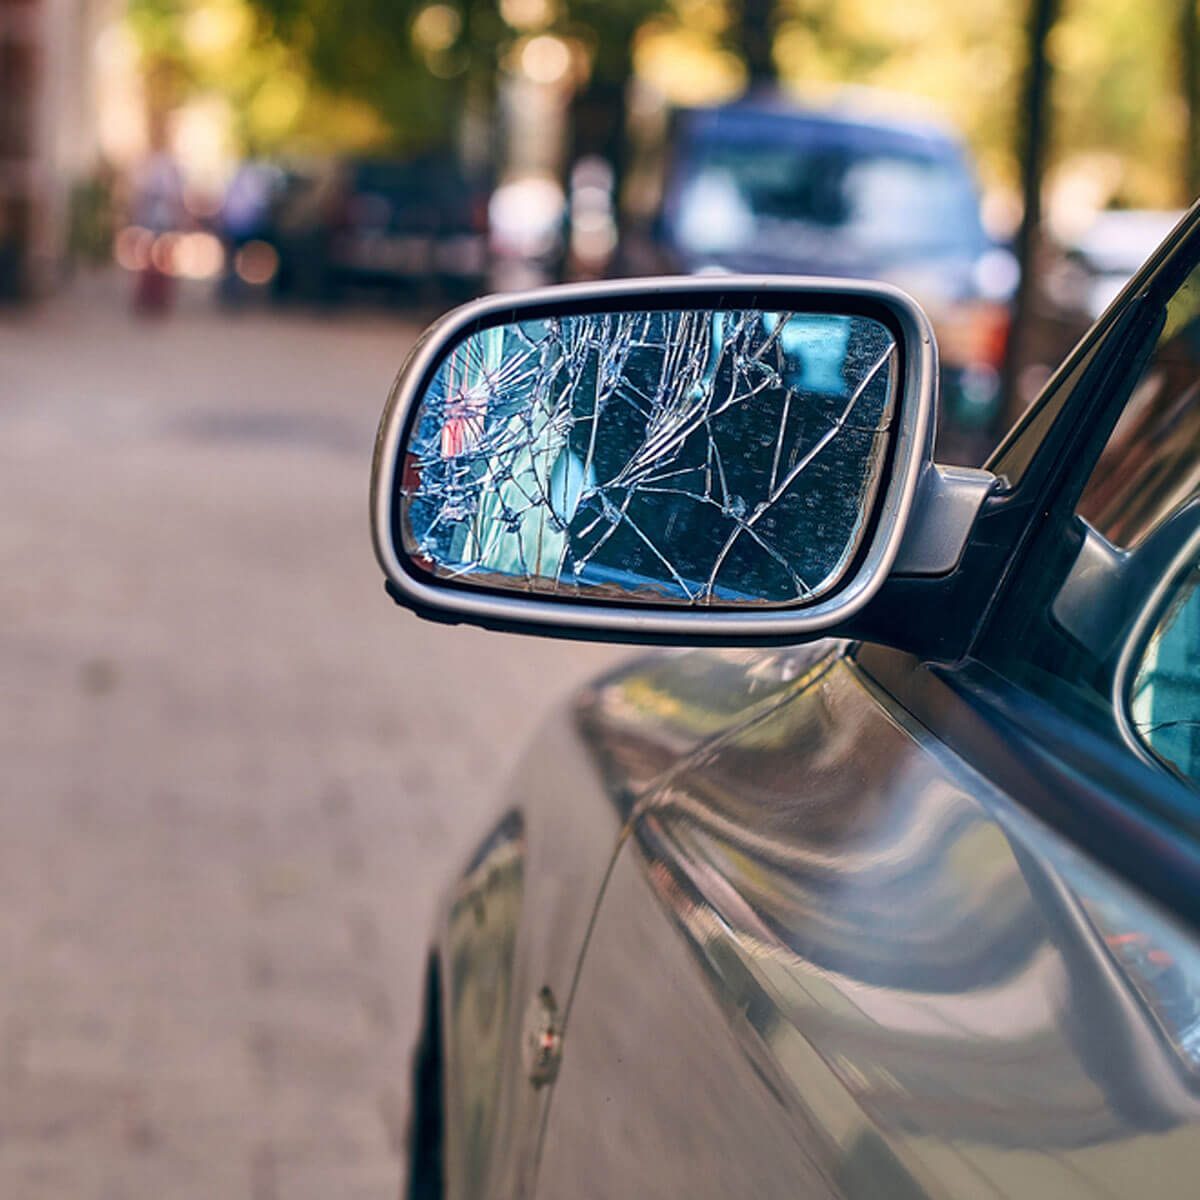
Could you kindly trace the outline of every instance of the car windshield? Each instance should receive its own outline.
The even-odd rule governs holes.
[[[696,253],[717,253],[768,247],[778,234],[786,234],[790,246],[801,251],[809,245],[824,258],[831,250],[875,261],[900,261],[928,253],[970,253],[978,250],[982,236],[974,187],[959,163],[903,150],[857,151],[841,147],[806,148],[787,143],[712,141],[697,147],[680,188],[676,230],[682,246]]]

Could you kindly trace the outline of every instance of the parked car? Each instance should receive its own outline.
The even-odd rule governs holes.
[[[401,300],[460,302],[483,291],[488,275],[487,186],[472,179],[447,155],[432,154],[400,160],[366,158],[320,164],[292,172],[275,211],[274,225],[281,262],[277,294],[332,301],[349,287],[385,289]]]
[[[1178,223],[1184,214],[1175,210],[1149,210],[1113,209],[1098,213],[1085,230],[1064,247],[1067,262],[1075,269],[1069,276],[1076,289],[1072,295],[1064,280],[1063,304],[1082,312],[1092,321],[1099,317],[1153,250]]]
[[[573,286],[472,304],[435,325],[402,371],[382,419],[373,473],[374,545],[393,599],[424,617],[504,630],[675,646],[619,669],[566,701],[531,747],[493,825],[452,885],[430,943],[424,1017],[416,1059],[410,1195],[421,1197],[1125,1197],[1193,1195],[1200,1164],[1200,207],[1194,209],[1123,291],[980,470],[933,463],[937,379],[934,333],[915,302],[887,285],[732,276]]]
[[[960,137],[939,125],[844,107],[822,110],[803,108],[788,100],[755,98],[720,107],[676,110],[670,120],[657,180],[648,192],[658,200],[627,228],[621,261],[623,274],[729,271],[882,279],[908,289],[927,308],[941,341],[945,430],[940,450],[954,462],[978,464],[1000,417],[1000,377],[1018,271],[1013,254],[986,234],[980,218],[980,199],[969,154]]]

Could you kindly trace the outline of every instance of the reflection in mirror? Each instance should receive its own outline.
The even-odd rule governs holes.
[[[813,601],[837,586],[862,544],[887,455],[899,381],[896,340],[881,322],[861,316],[757,311],[673,310],[563,316],[526,320],[471,333],[444,357],[417,409],[406,449],[399,498],[404,550],[417,566],[440,577],[500,589],[584,598],[696,605],[787,605]]]
[[[1194,784],[1200,785],[1200,568],[1193,568],[1154,630],[1138,662],[1129,695],[1129,711],[1133,730],[1152,753]]]

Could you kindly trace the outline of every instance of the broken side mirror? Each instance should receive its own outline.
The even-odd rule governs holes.
[[[372,506],[376,551],[396,601],[436,619],[617,640],[709,642],[801,638],[833,631],[876,593],[894,564],[924,476],[930,475],[937,365],[932,331],[918,306],[894,288],[849,282],[719,277],[570,286],[479,301],[450,314],[425,334],[399,375],[381,424],[374,465]]]

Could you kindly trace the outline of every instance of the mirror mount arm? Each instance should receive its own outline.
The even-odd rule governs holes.
[[[987,470],[928,463],[919,479],[912,512],[889,577],[923,577],[948,575],[957,568],[982,505],[997,485],[997,477]]]
[[[978,578],[978,565],[968,566],[970,541],[988,501],[1000,488],[1000,481],[988,471],[927,463],[919,479],[913,508],[894,562],[880,592],[837,633],[852,640],[896,649],[925,661],[949,664],[960,660],[967,651],[992,593],[992,585]]]

